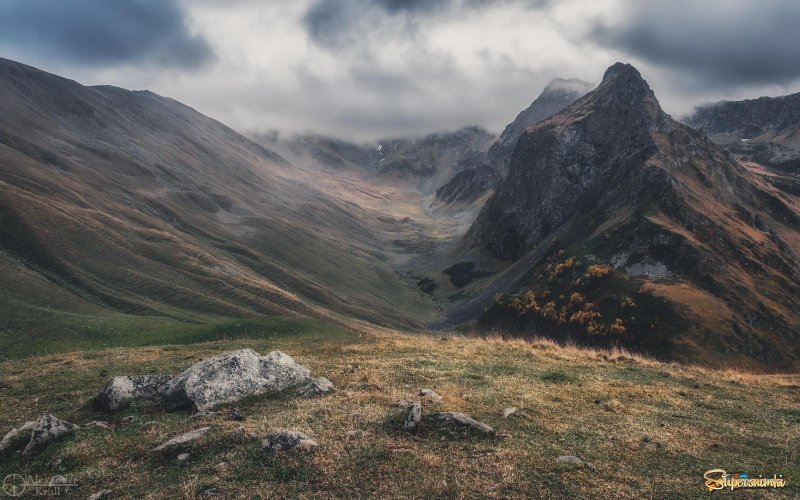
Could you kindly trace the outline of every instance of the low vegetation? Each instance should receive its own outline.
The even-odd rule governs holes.
[[[80,498],[106,488],[130,498],[194,498],[213,491],[227,498],[310,497],[404,497],[455,498],[467,494],[484,497],[582,498],[696,498],[704,495],[702,472],[714,468],[788,474],[790,481],[787,490],[770,492],[770,498],[795,498],[800,492],[797,482],[800,444],[800,377],[793,375],[754,375],[659,363],[621,350],[592,350],[558,345],[552,342],[449,336],[442,338],[386,333],[357,334],[335,328],[320,336],[315,331],[277,332],[265,326],[261,331],[189,345],[181,344],[75,352],[4,361],[0,366],[0,433],[46,411],[78,424],[103,419],[111,429],[84,426],[76,435],[54,444],[35,457],[0,462],[0,477],[12,473],[44,477],[60,474],[79,485],[69,493]],[[238,405],[243,421],[234,420],[228,407],[206,416],[166,411],[155,405],[139,404],[112,415],[97,413],[87,403],[109,377],[119,374],[174,373],[205,357],[245,346],[264,353],[278,348],[336,384],[337,392],[317,399],[255,397]],[[440,402],[424,401],[423,416],[435,411],[461,411],[496,428],[495,437],[443,433],[424,426],[415,434],[401,430],[399,400],[417,400],[421,388],[431,388],[443,398]],[[321,445],[313,452],[264,456],[260,450],[258,437],[283,428],[305,432]],[[184,462],[150,452],[153,448],[174,435],[203,426],[213,427],[205,439]],[[578,456],[583,464],[556,461],[563,455]],[[517,410],[506,419],[500,415],[509,406]]]

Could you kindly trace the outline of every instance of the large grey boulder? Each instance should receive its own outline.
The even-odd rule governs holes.
[[[279,451],[288,451],[296,449],[301,450],[310,450],[317,447],[318,443],[302,432],[296,431],[282,431],[271,433],[264,437],[261,444],[262,450],[269,455]]]
[[[54,416],[49,414],[44,414],[35,421],[31,422],[27,422],[20,427],[12,430],[6,434],[0,443],[0,457],[7,455],[16,451],[25,446],[22,452],[23,455],[31,455],[35,453],[50,442],[72,433],[79,427],[77,425],[61,420]]]
[[[235,402],[249,396],[275,393],[310,382],[310,373],[309,369],[297,363],[288,355],[278,351],[274,351],[263,357],[251,349],[241,349],[216,356],[197,363],[172,379],[165,388],[165,401],[171,409],[194,407],[199,411],[205,411],[219,404]]]
[[[138,376],[118,376],[111,379],[94,398],[94,405],[99,410],[111,412],[121,409],[131,401],[137,399],[156,400],[162,398],[167,384],[173,377],[169,375],[140,375]]]

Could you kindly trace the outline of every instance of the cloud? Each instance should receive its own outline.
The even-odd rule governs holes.
[[[5,0],[0,5],[0,44],[12,47],[15,51],[40,60],[57,60],[92,66],[107,66],[130,63],[150,63],[154,65],[194,69],[213,59],[213,53],[206,39],[189,31],[182,12],[175,0],[124,0],[102,1],[78,0]]]
[[[451,0],[314,0],[302,20],[310,37],[317,43],[333,48],[338,48],[360,41],[367,31],[372,31],[389,17],[396,18],[391,21],[404,23],[403,29],[410,32],[412,27],[411,22],[415,15],[435,12],[448,5]]]
[[[614,20],[599,20],[589,34],[589,38],[607,47],[620,50],[647,62],[683,73],[684,80],[694,79],[698,85],[713,85],[727,88],[744,85],[773,84],[787,84],[800,77],[800,45],[798,37],[800,22],[800,3],[795,0],[764,0],[756,2],[748,0],[673,0],[669,2],[644,2],[637,0],[624,0]]]

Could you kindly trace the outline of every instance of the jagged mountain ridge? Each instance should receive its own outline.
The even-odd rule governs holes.
[[[587,291],[599,300],[624,301],[627,296],[652,304],[652,320],[669,315],[674,328],[659,328],[634,320],[616,340],[669,357],[681,359],[703,359],[703,341],[722,357],[757,358],[761,363],[791,366],[797,363],[797,339],[800,334],[798,287],[800,212],[797,199],[774,188],[697,131],[670,118],[662,109],[649,86],[633,66],[618,63],[609,68],[598,88],[523,134],[514,152],[507,176],[487,203],[465,239],[469,246],[515,262],[496,282],[507,281],[499,291],[556,288],[549,280],[556,264],[573,265],[551,252],[558,248],[584,265],[596,260],[616,267],[613,287],[599,284]],[[485,325],[508,323],[508,304],[497,303],[484,315]],[[524,323],[555,332],[570,330],[571,322],[560,328],[538,323],[538,317]],[[581,287],[563,283],[565,298],[589,285],[576,275]],[[484,293],[467,306],[475,310],[490,300]],[[719,311],[705,316],[696,307],[702,301]],[[613,303],[604,314],[623,314]],[[557,298],[554,307],[574,307]],[[670,306],[665,310],[653,300],[654,296]],[[608,335],[613,316],[604,323]],[[515,315],[510,324],[521,326]]]
[[[777,97],[764,97],[739,101],[724,101],[699,107],[694,113],[684,119],[686,123],[705,132],[715,141],[726,146],[732,152],[746,159],[767,165],[781,171],[796,174],[800,173],[800,93]]]

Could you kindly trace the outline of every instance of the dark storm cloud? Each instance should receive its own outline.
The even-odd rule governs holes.
[[[412,15],[437,11],[448,4],[450,0],[315,0],[303,18],[304,24],[309,35],[315,42],[329,46],[340,46],[358,40],[368,26],[364,26],[364,21],[370,19],[375,23],[382,16],[392,16],[400,14]]]
[[[184,20],[184,15],[175,0],[125,0],[103,1],[79,0],[3,0],[0,4],[0,44],[7,44],[22,52],[49,60],[67,60],[75,63],[102,66],[124,63],[136,63],[145,62],[165,66],[196,68],[212,58],[213,54],[206,40],[189,32]]]
[[[764,0],[760,1],[740,0],[675,0],[668,2],[646,2],[628,0],[622,13],[614,23],[598,23],[591,33],[591,38],[603,45],[618,49],[651,63],[682,72],[704,84],[727,87],[768,83],[786,84],[800,77],[800,3],[796,0]]]

